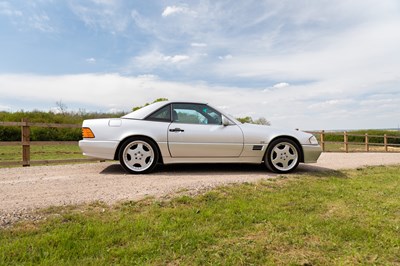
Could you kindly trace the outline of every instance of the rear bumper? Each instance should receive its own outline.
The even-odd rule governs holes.
[[[82,140],[80,141],[79,142],[79,146],[84,155],[90,157],[104,159],[108,159],[113,160],[114,158],[115,152],[118,146],[119,142],[115,141],[102,141],[86,140]]]
[[[302,145],[304,158],[304,163],[316,163],[322,152],[322,147],[321,149],[320,145]]]

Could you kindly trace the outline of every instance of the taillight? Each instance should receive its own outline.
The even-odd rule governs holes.
[[[83,127],[82,130],[82,137],[85,138],[95,138],[94,134],[91,129],[87,127]]]

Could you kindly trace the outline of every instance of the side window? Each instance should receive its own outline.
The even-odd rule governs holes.
[[[184,103],[180,104],[173,104],[172,109],[172,118],[174,122],[184,123],[197,124],[213,124],[218,125],[222,124],[222,119],[221,114],[213,109],[206,105],[198,104],[189,104]]]
[[[171,110],[170,105],[167,105],[156,111],[147,117],[146,120],[159,121],[171,122]]]

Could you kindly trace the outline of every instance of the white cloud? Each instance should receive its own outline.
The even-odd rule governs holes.
[[[328,100],[309,105],[308,108],[308,109],[319,110],[328,109],[332,109],[333,107],[337,108],[339,106],[344,106],[354,104],[354,101],[350,99],[330,99],[332,100]]]
[[[229,60],[233,58],[234,57],[230,54],[229,54],[222,56],[218,56],[218,59],[223,60]]]
[[[282,89],[287,87],[291,85],[290,84],[286,82],[280,82],[282,83],[278,83],[274,85],[271,87],[269,87],[263,90],[265,92],[269,92],[273,91],[277,89]]]
[[[9,4],[11,3],[5,2],[0,2],[0,15],[12,16],[21,17],[23,14],[23,12],[17,9],[16,9]]]
[[[39,15],[34,15],[29,18],[29,25],[33,28],[34,28],[43,32],[54,32],[55,30],[50,24],[50,19],[46,14],[43,14]]]
[[[190,9],[186,8],[188,7],[180,6],[168,6],[163,10],[162,15],[162,17],[167,17],[172,15],[181,14],[186,14],[191,13]]]
[[[195,47],[207,47],[207,44],[205,43],[197,43],[195,42],[190,44],[192,45],[190,46]]]
[[[52,26],[52,22],[50,18],[45,11],[42,10],[34,4],[31,3],[27,5],[20,8],[13,7],[9,2],[0,2],[0,15],[5,15],[9,17],[13,24],[18,25],[19,30],[33,29],[48,33],[56,31],[54,27]]]
[[[138,56],[132,58],[127,66],[122,71],[129,73],[133,70],[146,71],[156,70],[155,69],[168,67],[175,66],[179,66],[179,65],[190,61],[191,59],[189,55],[180,54],[172,55],[166,55],[162,53],[157,50],[153,50]]]
[[[278,89],[287,87],[291,84],[284,82],[283,82],[273,85],[273,88],[277,88]]]
[[[84,2],[76,0],[70,0],[70,8],[73,13],[88,27],[94,29],[102,29],[108,31],[113,34],[122,33],[128,28],[130,20],[130,16],[124,12],[124,6],[120,5],[120,1],[110,0],[93,0],[90,2]]]
[[[86,62],[90,64],[92,64],[96,63],[96,59],[92,57],[93,58],[89,58],[85,59]]]
[[[178,63],[189,60],[190,58],[189,56],[185,55],[176,55],[172,56],[163,56],[164,61],[167,61],[173,63]]]
[[[381,108],[372,108],[368,105],[361,105],[355,100],[344,97],[318,101],[314,96],[313,92],[319,89],[318,84],[314,84],[310,86],[299,86],[293,85],[285,87],[285,91],[275,90],[268,94],[249,88],[242,88],[211,85],[204,83],[186,83],[166,81],[152,75],[145,75],[133,77],[125,77],[118,74],[83,74],[79,75],[48,76],[30,75],[0,75],[0,95],[6,95],[10,98],[19,99],[19,102],[42,103],[38,106],[32,108],[43,108],[43,101],[47,103],[48,109],[54,106],[54,102],[62,99],[65,104],[69,106],[73,105],[90,111],[89,106],[105,111],[114,110],[129,110],[134,106],[141,105],[146,102],[150,102],[157,98],[165,97],[171,100],[187,100],[208,102],[215,106],[224,106],[225,111],[237,117],[251,114],[255,118],[264,117],[271,121],[274,126],[280,126],[292,128],[311,129],[393,127],[393,123],[398,123],[400,99],[399,94],[391,95],[380,94],[373,96],[371,100],[376,99],[391,105],[386,105]],[[21,108],[8,104],[14,110]],[[97,88],[91,91],[87,88]],[[388,100],[393,97],[393,102]]]
[[[100,5],[114,5],[118,2],[115,0],[90,0],[94,3]]]
[[[137,10],[133,9],[131,12],[131,17],[135,23],[135,25],[144,31],[148,33],[153,33],[151,34],[157,35],[154,31],[155,26],[153,21],[141,15]]]

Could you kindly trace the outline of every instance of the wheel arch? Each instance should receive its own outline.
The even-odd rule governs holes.
[[[114,155],[114,160],[119,160],[119,152],[121,148],[121,147],[126,140],[131,139],[138,138],[136,137],[144,138],[152,142],[155,146],[159,155],[158,162],[159,163],[163,163],[163,161],[162,154],[157,142],[152,138],[148,136],[144,135],[130,135],[132,136],[128,136],[121,140],[118,145]]]
[[[300,155],[299,162],[305,163],[304,162],[304,152],[302,146],[297,138],[294,137],[289,135],[280,135],[275,137],[270,140],[264,154],[264,158],[263,156],[264,159],[268,150],[269,145],[274,141],[278,139],[289,139],[295,142],[299,149]]]

